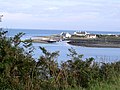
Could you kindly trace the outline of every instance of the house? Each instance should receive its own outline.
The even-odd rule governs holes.
[[[85,35],[90,34],[85,31],[81,31],[79,32],[74,32],[74,35],[81,36],[87,36]]]
[[[71,36],[72,35],[67,32],[66,34],[66,38],[70,38]]]
[[[60,35],[64,38],[70,38],[72,35],[67,32],[68,33],[62,32]]]
[[[86,34],[87,38],[96,38],[96,34],[87,34],[87,36]]]

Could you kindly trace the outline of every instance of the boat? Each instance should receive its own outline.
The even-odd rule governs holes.
[[[46,42],[50,43],[54,43],[58,41],[51,39]]]

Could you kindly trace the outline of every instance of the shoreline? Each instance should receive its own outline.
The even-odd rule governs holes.
[[[81,43],[77,44],[79,43],[75,44],[77,43],[66,42],[71,45],[76,46],[88,47],[92,47],[95,48],[93,47],[98,48],[120,48],[120,45],[117,45],[113,44],[115,45],[111,44],[113,45],[109,44],[83,44]]]
[[[53,43],[61,41],[68,41],[67,44],[68,44],[76,46],[90,47],[103,48],[120,48],[120,35],[106,35],[96,34],[92,34],[85,32],[80,32],[77,34],[81,33],[86,33],[83,35],[84,34],[77,35],[76,34],[74,35],[75,34],[71,35],[72,34],[62,32],[63,33],[59,35],[59,33],[57,36],[57,34],[49,36],[37,36],[32,38],[33,42],[36,43],[34,42],[41,43],[46,43],[50,44],[48,43]]]
[[[67,41],[68,44],[76,46],[90,47],[103,48],[120,48],[120,40],[110,40],[96,39],[70,39],[68,43]]]

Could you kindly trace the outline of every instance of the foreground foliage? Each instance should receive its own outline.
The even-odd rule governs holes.
[[[86,90],[84,89],[94,90],[98,89],[99,90],[114,90],[120,89],[119,87],[120,79],[120,61],[112,63],[100,63],[94,62],[94,58],[88,58],[85,60],[82,59],[83,55],[78,54],[73,48],[69,49],[70,54],[69,55],[70,59],[58,65],[57,58],[59,56],[59,52],[48,52],[45,48],[41,47],[40,46],[40,50],[42,50],[43,54],[44,55],[40,56],[38,60],[35,60],[32,56],[32,55],[34,48],[32,45],[32,41],[30,40],[26,40],[22,41],[20,38],[24,35],[24,33],[20,33],[16,35],[13,37],[7,37],[6,35],[7,31],[2,31],[2,29],[1,28],[0,35],[0,90]]]

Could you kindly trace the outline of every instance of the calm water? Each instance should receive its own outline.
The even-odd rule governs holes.
[[[60,51],[59,55],[60,53],[60,56],[58,58],[59,62],[62,61],[64,61],[70,58],[69,56],[68,58],[67,54],[69,54],[69,53],[68,49],[72,47],[73,48],[80,54],[84,54],[84,59],[90,57],[94,57],[96,61],[101,62],[112,62],[120,60],[120,56],[119,51],[120,53],[120,48],[92,48],[88,47],[74,46],[68,44],[64,41],[65,42],[59,42],[52,44],[48,44],[36,43],[32,44],[34,45],[36,50],[35,49],[33,57],[37,59],[40,55],[42,55],[41,51],[39,50],[39,46],[45,47],[48,50],[52,52],[53,51]],[[62,32],[68,32],[72,34],[75,31],[63,30],[42,30],[26,29],[7,29],[8,33],[7,35],[9,36],[13,36],[20,32],[22,32],[27,33],[21,38],[23,39],[30,38],[34,36],[46,36],[54,34],[60,34]],[[89,31],[89,33],[98,34],[120,34],[120,32],[103,32],[93,31]]]

